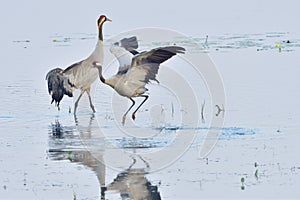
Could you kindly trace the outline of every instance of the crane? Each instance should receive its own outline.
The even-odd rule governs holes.
[[[96,61],[103,64],[104,55],[103,40],[103,30],[102,32],[104,22],[111,20],[104,15],[101,15],[97,21],[98,31],[98,40],[95,48],[91,55],[85,59],[79,62],[75,63],[63,70],[59,68],[54,69],[49,71],[46,76],[46,79],[48,83],[48,91],[51,96],[52,94],[52,99],[51,104],[55,101],[55,105],[59,108],[59,104],[62,99],[64,95],[68,95],[69,97],[73,97],[73,92],[76,88],[81,90],[80,94],[78,98],[75,102],[74,110],[74,114],[76,114],[77,109],[79,101],[84,93],[86,92],[88,96],[91,109],[95,113],[95,109],[91,99],[90,90],[92,83],[98,78],[98,73],[92,63]]]
[[[120,66],[119,70],[117,74],[107,79],[104,78],[102,74],[102,65],[98,61],[93,62],[94,67],[98,69],[100,81],[108,85],[114,89],[119,95],[129,98],[131,100],[132,104],[128,109],[123,116],[122,120],[122,124],[125,125],[126,116],[136,103],[132,98],[139,97],[145,98],[132,114],[132,119],[135,120],[135,115],[141,106],[145,103],[149,96],[144,94],[148,89],[144,86],[152,80],[157,81],[156,77],[160,64],[164,62],[172,57],[178,53],[184,53],[185,49],[183,47],[175,46],[167,46],[165,47],[159,47],[146,52],[138,53],[134,50],[132,54],[136,53],[136,55],[132,55],[131,61],[129,66],[125,64],[120,62],[122,57],[117,57],[119,61]],[[122,44],[119,48],[124,50],[125,48]],[[130,51],[127,50],[127,57],[129,55]],[[128,63],[128,58],[123,60]],[[126,55],[125,50],[123,55]]]

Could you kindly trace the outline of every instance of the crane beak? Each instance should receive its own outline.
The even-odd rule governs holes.
[[[106,21],[112,22],[112,20],[106,17]]]

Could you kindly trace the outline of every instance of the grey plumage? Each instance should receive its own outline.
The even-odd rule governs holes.
[[[138,52],[136,50],[138,47],[137,37],[135,36],[133,36],[129,38],[124,38],[120,41],[121,45],[121,47],[123,47],[128,51],[134,55],[138,54]]]
[[[131,98],[138,97],[143,97],[145,98],[142,102],[132,114],[132,119],[135,119],[135,114],[137,111],[148,98],[148,95],[143,95],[148,89],[144,86],[152,80],[158,82],[156,78],[160,64],[164,62],[172,57],[178,53],[184,53],[185,51],[184,47],[173,46],[161,47],[153,49],[147,52],[143,52],[136,55],[135,56],[126,49],[122,45],[116,44],[111,47],[111,52],[116,56],[118,60],[120,65],[118,73],[110,78],[106,79],[102,76],[102,67],[101,63],[93,62],[94,66],[98,69],[99,73],[99,77],[102,82],[110,86],[120,95],[128,98],[132,101],[132,105],[126,112],[123,116],[122,122],[124,125],[125,121],[126,115],[135,104],[135,101]]]
[[[117,75],[121,75],[126,73],[128,70],[131,64],[132,58],[136,55],[140,53],[136,50],[138,47],[137,37],[135,36],[131,36],[133,37],[125,38],[124,38],[118,42],[114,43],[111,47],[110,49],[111,53],[113,53],[118,60],[119,64],[119,70]]]
[[[76,89],[80,89],[81,93],[75,103],[74,110],[74,114],[76,114],[77,106],[78,108],[78,103],[84,93],[86,92],[89,98],[90,106],[94,113],[95,110],[90,93],[91,86],[97,78],[97,69],[93,68],[92,62],[96,61],[102,63],[103,63],[104,52],[103,45],[103,36],[102,29],[104,22],[112,20],[103,15],[101,15],[97,21],[98,31],[98,40],[95,48],[91,55],[85,59],[79,62],[73,64],[68,67],[64,70],[57,68],[52,70],[47,74],[46,79],[48,82],[48,90],[51,95],[52,93],[52,102],[55,101],[59,109],[59,103],[62,99],[64,95],[68,95],[69,97],[73,96],[72,92]]]
[[[178,53],[184,53],[185,49],[183,47],[173,46],[170,46],[166,47],[160,47],[147,52],[142,53],[136,56],[132,59],[132,63],[131,68],[130,70],[134,71],[135,70],[145,70],[145,77],[143,81],[145,83],[149,83],[151,79],[157,82],[159,81],[156,78],[160,64],[164,62],[172,57]]]

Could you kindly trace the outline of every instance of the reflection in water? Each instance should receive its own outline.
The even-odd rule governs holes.
[[[70,127],[66,127],[62,126],[58,120],[56,119],[54,124],[53,122],[51,125],[51,129],[52,137],[61,139],[65,137],[67,135],[72,135],[73,133],[72,129]]]
[[[97,159],[91,152],[86,149],[81,141],[82,138],[87,139],[87,138],[92,139],[92,135],[95,121],[93,115],[89,118],[88,126],[80,126],[80,120],[75,117],[75,120],[77,127],[67,126],[63,126],[58,119],[52,124],[51,124],[49,140],[49,157],[54,160],[68,160],[75,163],[79,163],[92,169],[97,176],[101,191],[101,199],[105,199],[105,195],[116,193],[120,193],[121,199],[152,199],[157,200],[161,199],[160,194],[157,189],[157,186],[153,186],[145,176],[147,173],[147,169],[151,166],[140,156],[132,157],[132,164],[125,170],[119,173],[115,179],[110,183],[106,185],[105,180],[106,167],[103,157],[105,150],[97,152]],[[142,162],[146,166],[143,168],[133,168],[137,162]]]
[[[145,176],[146,172],[147,171],[143,168],[133,168],[133,167],[137,161],[136,157],[131,159],[133,159],[133,163],[130,165],[128,169],[118,174],[114,181],[108,185],[105,189],[105,191],[115,191],[119,192],[122,199],[132,199],[159,200],[161,199],[160,194],[157,189],[157,186],[153,186],[147,179]],[[141,156],[138,156],[139,159],[143,161],[146,165],[147,169],[149,166]]]

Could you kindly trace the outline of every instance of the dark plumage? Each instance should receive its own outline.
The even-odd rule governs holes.
[[[138,54],[139,52],[136,51],[137,47],[138,49],[138,44],[136,36],[135,36],[128,38],[124,38],[120,41],[121,45],[121,47],[123,47],[128,51],[134,55]]]
[[[55,100],[55,106],[57,106],[59,110],[59,104],[62,99],[64,95],[66,95],[70,97],[74,97],[73,96],[72,92],[74,88],[74,85],[70,82],[68,78],[62,74],[63,70],[59,68],[54,68],[56,69],[51,70],[47,73],[46,78],[48,85],[48,91],[52,98],[51,105]]]
[[[178,53],[184,53],[185,49],[183,47],[175,46],[169,46],[165,47],[161,47],[153,49],[150,51],[141,53],[133,58],[132,63],[132,68],[135,67],[143,69],[147,71],[144,81],[145,83],[149,83],[151,79],[157,82],[159,81],[156,78],[160,64],[164,62],[172,57]]]

